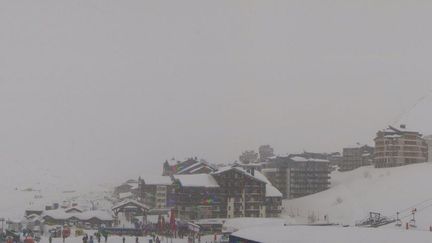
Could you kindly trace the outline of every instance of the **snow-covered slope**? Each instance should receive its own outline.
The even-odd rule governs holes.
[[[393,168],[376,169],[371,166],[361,168],[348,172],[336,172],[332,173],[332,184],[329,190],[301,198],[284,201],[284,217],[295,216],[297,221],[307,221],[308,216],[315,215],[322,221],[326,214],[331,222],[354,225],[357,220],[364,219],[370,211],[378,212],[388,216],[396,216],[396,212],[401,212],[402,222],[408,222],[411,218],[411,209],[417,208],[416,220],[419,229],[428,229],[432,222],[432,191],[430,187],[432,184],[432,163],[424,163]]]
[[[111,195],[108,191],[112,185],[86,184],[80,182],[81,173],[79,169],[70,172],[69,178],[52,173],[49,168],[39,168],[36,164],[31,166],[22,166],[17,163],[4,164],[0,172],[0,218],[4,218],[14,220],[18,220],[22,219],[25,209],[43,209],[45,205],[50,205],[53,203],[61,203],[64,201],[77,202],[82,208],[90,207],[90,205],[100,208],[108,207],[104,199],[105,195]]]

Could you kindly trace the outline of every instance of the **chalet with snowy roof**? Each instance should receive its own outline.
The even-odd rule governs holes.
[[[216,171],[216,169],[214,168],[206,162],[204,161],[199,161],[196,157],[194,158],[190,158],[182,162],[178,161],[166,161],[163,165],[163,175],[167,176],[177,174],[197,174],[210,173]]]
[[[44,210],[42,208],[32,207],[33,208],[29,208],[25,210],[25,216],[34,215],[40,215],[42,214]]]
[[[171,177],[169,176],[150,175],[146,175],[139,178],[139,191],[138,195],[139,197],[139,201],[142,202],[152,209],[162,209],[173,206],[172,193],[173,195],[173,182]]]
[[[146,222],[147,215],[149,210],[148,206],[135,200],[128,199],[123,201],[116,204],[112,207],[112,211],[114,215],[117,219],[119,218],[123,218],[127,220],[128,222],[132,223],[137,219],[141,219],[138,221]]]
[[[102,225],[109,227],[113,225],[114,219],[111,213],[109,212],[98,210],[92,211],[74,212],[70,212],[72,211],[67,212],[61,209],[53,210],[45,211],[41,216],[43,219],[45,224],[50,225],[62,225],[66,224],[73,225],[80,227],[83,227],[84,225],[89,224],[94,228],[98,228]]]
[[[145,215],[149,209],[150,208],[146,205],[135,200],[126,200],[121,202],[120,202],[115,205],[112,207],[112,211],[116,217],[120,212],[133,213],[143,215]]]
[[[186,220],[192,220],[206,218],[215,218],[220,217],[220,188],[218,183],[212,175],[208,174],[191,174],[187,175],[173,175],[174,185],[174,194],[173,203],[175,206],[177,217]]]
[[[212,174],[220,186],[221,190],[221,198],[223,203],[221,203],[221,210],[225,215],[222,216],[227,218],[242,217],[266,217],[266,203],[269,203],[269,212],[271,211],[272,216],[280,214],[281,198],[282,195],[277,193],[277,189],[274,188],[264,175],[257,171],[253,170],[247,171],[239,167],[225,167]],[[279,205],[275,205],[279,212],[272,210],[275,208],[270,208],[275,203]],[[270,200],[271,197],[278,198],[279,196],[279,200]],[[270,191],[266,191],[267,187]],[[276,189],[273,192],[272,189]]]
[[[76,207],[70,207],[70,208],[63,210],[67,213],[81,213],[84,211],[80,208]]]
[[[402,125],[398,128],[390,126],[386,129],[377,132],[376,138],[374,139],[375,143],[374,163],[377,168],[401,166],[409,164],[425,162],[428,161],[428,146],[421,133],[407,130],[406,125]]]
[[[295,198],[304,196],[328,189],[330,182],[330,171],[329,160],[318,157],[311,153],[306,153],[302,154],[294,154],[286,156],[278,156],[269,160],[266,168],[262,170],[263,173],[280,192],[282,192],[284,198]]]

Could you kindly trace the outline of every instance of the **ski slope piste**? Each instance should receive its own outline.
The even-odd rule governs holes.
[[[396,222],[381,227],[406,227],[407,222],[410,226],[415,226],[417,230],[429,230],[432,225],[432,191],[429,189],[432,184],[432,163],[423,163],[391,168],[375,168],[372,166],[362,167],[352,171],[346,172],[340,172],[336,171],[331,174],[331,189],[301,198],[290,200],[284,200],[283,204],[284,208],[283,218],[295,217],[296,222],[302,222],[307,223],[311,221],[311,214],[316,222],[323,221],[325,216],[327,221],[340,224],[353,226],[368,218],[371,212],[376,212]]]

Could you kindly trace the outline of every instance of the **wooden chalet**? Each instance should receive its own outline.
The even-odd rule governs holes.
[[[266,197],[266,186],[267,182],[255,176],[255,171],[248,172],[241,168],[237,167],[226,167],[212,174],[220,186],[221,188],[221,196],[223,203],[221,205],[221,211],[226,212],[225,218],[242,217],[265,217],[265,207],[264,205]]]
[[[220,217],[220,188],[216,180],[209,174],[193,174],[189,175],[174,175],[174,203],[177,217],[185,220],[189,220]]]

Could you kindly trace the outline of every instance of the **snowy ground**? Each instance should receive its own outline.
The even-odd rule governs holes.
[[[56,202],[60,203],[65,200],[70,201],[74,201],[85,207],[90,206],[92,202],[101,208],[106,207],[110,208],[110,205],[104,205],[107,201],[103,198],[110,194],[111,185],[102,185],[98,184],[90,185],[83,185],[79,180],[79,170],[74,171],[75,175],[75,179],[66,179],[54,173],[51,173],[49,169],[37,168],[36,166],[32,167],[20,167],[18,163],[15,165],[8,165],[6,169],[4,168],[0,170],[0,193],[1,197],[0,204],[0,218],[4,218],[14,220],[19,220],[23,218],[25,208],[39,208]]]
[[[432,236],[432,232],[422,232],[406,230],[384,229],[377,229],[353,227],[343,228],[345,227],[325,226],[279,226],[277,227],[256,227],[244,229],[234,233],[236,236],[260,242],[271,243],[282,243],[286,242],[305,243],[341,243],[345,242],[354,243],[403,243],[407,242],[424,243],[431,242]]]
[[[401,212],[402,221],[405,223],[411,219],[410,209],[417,208],[418,213],[416,215],[418,230],[429,230],[429,226],[432,225],[432,193],[429,188],[432,183],[432,163],[418,164],[394,168],[376,169],[371,166],[360,168],[350,172],[336,172],[332,173],[332,188],[326,191],[297,199],[284,201],[284,217],[294,216],[297,222],[308,222],[308,216],[314,215],[323,222],[324,215],[328,215],[330,221],[336,223],[354,225],[356,221],[365,218],[370,211],[379,212],[387,216],[396,216],[396,212]],[[393,224],[386,227],[395,227]]]
[[[161,239],[161,243],[186,243],[188,242],[187,238],[179,239],[163,238],[159,238]],[[82,237],[72,237],[66,239],[65,243],[82,243]],[[111,236],[113,237],[109,237],[107,243],[121,243],[122,241],[122,237],[116,236]],[[213,236],[205,236],[201,238],[201,243],[213,243]],[[139,243],[148,243],[151,238],[149,237],[139,237]],[[126,237],[126,243],[135,243],[135,237],[128,237],[130,236]],[[52,243],[62,243],[62,239],[60,238],[54,238]],[[47,238],[42,238],[40,242],[41,243],[47,243],[49,242]],[[104,242],[103,240],[102,238],[102,242]]]

